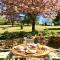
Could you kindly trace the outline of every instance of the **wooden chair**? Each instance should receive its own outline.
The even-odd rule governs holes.
[[[48,54],[49,56],[49,60],[60,60],[60,52],[56,51],[53,51]]]
[[[10,51],[8,52],[0,52],[0,60],[11,60],[11,55]]]
[[[26,60],[26,58],[21,58],[23,57],[13,55],[12,58],[12,60]]]

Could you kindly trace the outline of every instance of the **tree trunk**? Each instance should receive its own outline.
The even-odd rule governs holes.
[[[13,17],[15,16],[11,15],[10,14],[10,18],[12,26],[13,28],[14,22],[14,18]]]
[[[32,32],[35,32],[35,20],[32,20]]]
[[[23,23],[24,22],[20,21],[20,26],[22,30],[23,28]]]
[[[21,22],[21,29],[23,29],[23,24]]]
[[[36,17],[33,13],[32,16],[32,31],[34,34],[35,30],[35,17]]]
[[[11,19],[12,26],[13,28],[14,23],[13,19],[12,21]]]

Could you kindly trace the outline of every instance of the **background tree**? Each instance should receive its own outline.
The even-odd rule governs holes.
[[[43,12],[47,12],[51,11],[49,12],[54,11],[56,12],[57,10],[57,6],[56,8],[58,1],[59,0],[1,0],[3,4],[4,3],[5,4],[7,8],[6,11],[5,15],[7,16],[8,15],[13,17],[15,14],[22,12],[29,12],[27,13],[31,14],[32,22],[31,20],[32,24],[32,32],[36,31],[35,30],[35,19],[37,14],[42,14]],[[12,17],[11,20],[13,19]]]
[[[60,22],[60,12],[58,12],[56,18],[55,17],[54,22],[57,22],[57,24],[60,24],[59,20]]]
[[[23,24],[26,23],[27,25],[28,27],[29,25],[30,24],[32,19],[31,20],[31,15],[28,13],[26,13],[25,18],[24,16]]]

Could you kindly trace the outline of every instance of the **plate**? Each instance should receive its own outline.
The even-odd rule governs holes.
[[[36,53],[36,50],[26,50],[26,53],[31,54]]]

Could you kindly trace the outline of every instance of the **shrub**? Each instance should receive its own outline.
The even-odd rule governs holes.
[[[47,29],[47,30],[40,31],[40,33],[43,33],[44,35],[49,37],[50,36],[56,35],[58,33],[56,31],[50,30]]]
[[[32,34],[30,33],[26,33],[24,36],[24,37],[31,38],[32,38]]]
[[[54,48],[60,48],[60,36],[56,35],[58,36],[51,36],[47,39],[50,39],[48,40],[48,44],[47,45]]]
[[[36,32],[31,32],[34,37],[35,33],[37,36],[39,32],[36,30],[34,31]]]
[[[39,37],[35,37],[34,42],[35,44],[39,42]]]
[[[27,33],[23,31],[22,31],[20,32],[19,33],[19,37],[25,37],[23,36]]]
[[[27,35],[31,36],[30,32],[29,34],[23,31],[19,32],[9,32],[7,31],[1,34],[0,35],[0,40],[9,39],[19,38],[22,37],[22,39],[25,35],[29,36]]]

